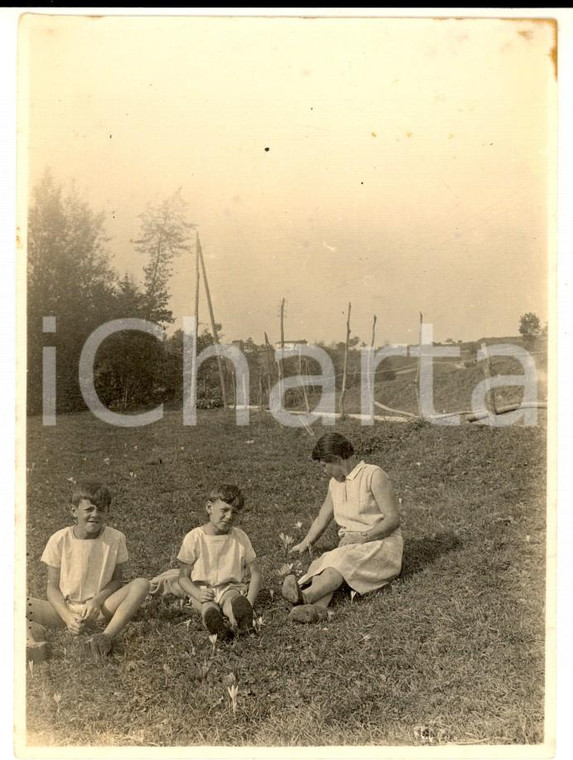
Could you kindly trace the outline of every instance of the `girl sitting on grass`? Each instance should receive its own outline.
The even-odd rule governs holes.
[[[313,561],[308,570],[298,581],[293,573],[284,578],[282,596],[294,605],[290,615],[294,621],[304,623],[319,622],[327,617],[326,609],[334,593],[344,582],[358,593],[363,594],[380,588],[399,575],[401,569],[403,546],[399,516],[392,487],[388,476],[380,467],[357,460],[352,443],[339,433],[331,432],[323,435],[317,442],[312,453],[312,459],[320,463],[326,475],[330,477],[328,492],[322,507],[302,542],[292,547],[291,552],[301,554],[316,542],[334,519],[339,527],[340,545]]]

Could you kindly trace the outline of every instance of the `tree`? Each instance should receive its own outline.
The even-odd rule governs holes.
[[[42,404],[42,350],[44,345],[56,346],[56,380],[57,410],[66,411],[81,408],[83,404],[78,381],[78,360],[85,340],[93,330],[108,319],[115,292],[116,277],[110,266],[103,215],[93,212],[73,188],[66,194],[47,170],[33,191],[28,220],[27,297],[28,379],[28,411],[39,412]],[[43,334],[43,317],[56,317],[56,333]]]
[[[167,395],[170,400],[182,401],[183,395],[183,333],[182,329],[177,329],[167,340],[165,346],[166,361],[163,377]],[[201,363],[197,372],[197,407],[202,408],[209,408],[223,405],[217,364],[215,357]],[[197,356],[205,349],[214,344],[214,336],[205,328],[197,337],[196,351]],[[220,338],[221,336],[222,324],[216,323],[215,328]]]
[[[151,403],[156,403],[161,400],[166,389],[163,378],[166,361],[165,346],[152,336],[137,330],[117,332],[110,336],[101,344],[96,356],[95,385],[100,400],[111,408],[125,409]],[[127,273],[119,283],[108,319],[138,318],[145,320],[148,306],[146,295]]]
[[[541,323],[539,317],[534,313],[529,312],[524,314],[520,318],[519,332],[527,343],[533,343],[537,337],[541,334]]]
[[[172,195],[157,206],[150,205],[140,216],[141,222],[141,236],[135,243],[136,250],[148,258],[148,262],[144,268],[145,277],[144,281],[147,306],[147,318],[159,324],[173,323],[172,312],[168,309],[169,295],[168,285],[172,272],[173,259],[192,248],[191,235],[196,226],[186,221],[187,205],[181,195],[181,188]]]

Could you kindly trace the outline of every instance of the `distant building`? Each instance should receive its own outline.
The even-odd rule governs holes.
[[[238,348],[241,352],[246,353],[253,353],[257,352],[259,347],[250,339],[244,340],[238,339],[231,342],[234,347]]]
[[[299,340],[284,340],[284,350],[289,351],[294,350],[301,346],[307,345],[307,341],[303,339]],[[275,343],[275,349],[280,349],[283,347],[280,341]]]

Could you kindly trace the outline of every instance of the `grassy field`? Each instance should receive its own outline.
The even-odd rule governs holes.
[[[388,471],[399,499],[405,539],[403,575],[384,590],[351,601],[348,592],[337,594],[327,623],[300,627],[287,621],[288,605],[280,599],[278,569],[286,560],[279,532],[302,538],[325,494],[327,483],[309,457],[313,442],[307,433],[280,426],[268,415],[253,413],[249,427],[238,427],[221,412],[203,412],[196,427],[183,427],[180,412],[168,412],[162,422],[140,430],[106,426],[88,413],[60,417],[55,428],[43,428],[38,418],[28,420],[27,582],[30,593],[45,596],[45,573],[38,560],[49,535],[69,522],[70,479],[92,474],[105,480],[115,494],[110,524],[126,533],[131,557],[128,575],[149,577],[173,565],[184,533],[202,522],[207,491],[216,482],[235,482],[244,489],[248,504],[239,523],[250,536],[264,571],[264,585],[256,609],[260,633],[213,649],[195,614],[168,600],[153,600],[123,634],[111,658],[102,664],[82,660],[77,641],[65,632],[54,636],[54,659],[26,670],[28,744],[177,746],[184,745],[407,745],[539,743],[543,741],[545,542],[545,436],[543,428],[436,427],[426,423],[387,424],[365,429],[351,419],[336,427],[354,441],[360,455]],[[332,528],[319,540],[318,551],[334,547],[337,536]],[[227,687],[239,686],[234,711]]]

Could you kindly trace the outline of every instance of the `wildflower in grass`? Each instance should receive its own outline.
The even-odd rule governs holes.
[[[33,677],[34,673],[34,662],[31,660],[29,660],[28,663],[29,670],[30,672],[30,676]]]
[[[357,592],[355,590],[351,590],[350,593],[351,605],[353,602]]]
[[[282,544],[285,551],[285,554],[288,560],[289,550],[290,546],[294,544],[294,540],[292,537],[281,532],[279,534],[279,538]]]
[[[275,592],[274,589],[270,589],[269,592],[269,596],[270,594],[271,601],[273,601]]]
[[[237,699],[239,691],[239,688],[237,684],[233,684],[226,688],[229,694],[231,706],[234,715],[236,713],[237,705]]]
[[[302,523],[301,521],[297,521],[294,525],[293,527],[297,529],[300,529],[302,527]]]
[[[199,675],[201,680],[205,680],[211,668],[211,661],[207,660],[205,660],[200,664]]]
[[[56,703],[57,712],[59,713],[60,710],[61,694],[56,692],[53,695],[54,702]]]
[[[217,634],[215,633],[209,635],[209,639],[211,643],[212,647],[211,657],[212,656],[214,656],[216,651],[217,638]]]
[[[293,571],[293,567],[294,567],[293,563],[286,563],[280,566],[277,572],[279,576],[279,577],[283,577],[292,573]]]
[[[265,623],[263,616],[261,614],[261,616],[253,618],[253,628],[254,626],[256,632],[259,633]]]
[[[110,463],[110,457],[105,457],[103,460],[104,464],[109,465]]]

